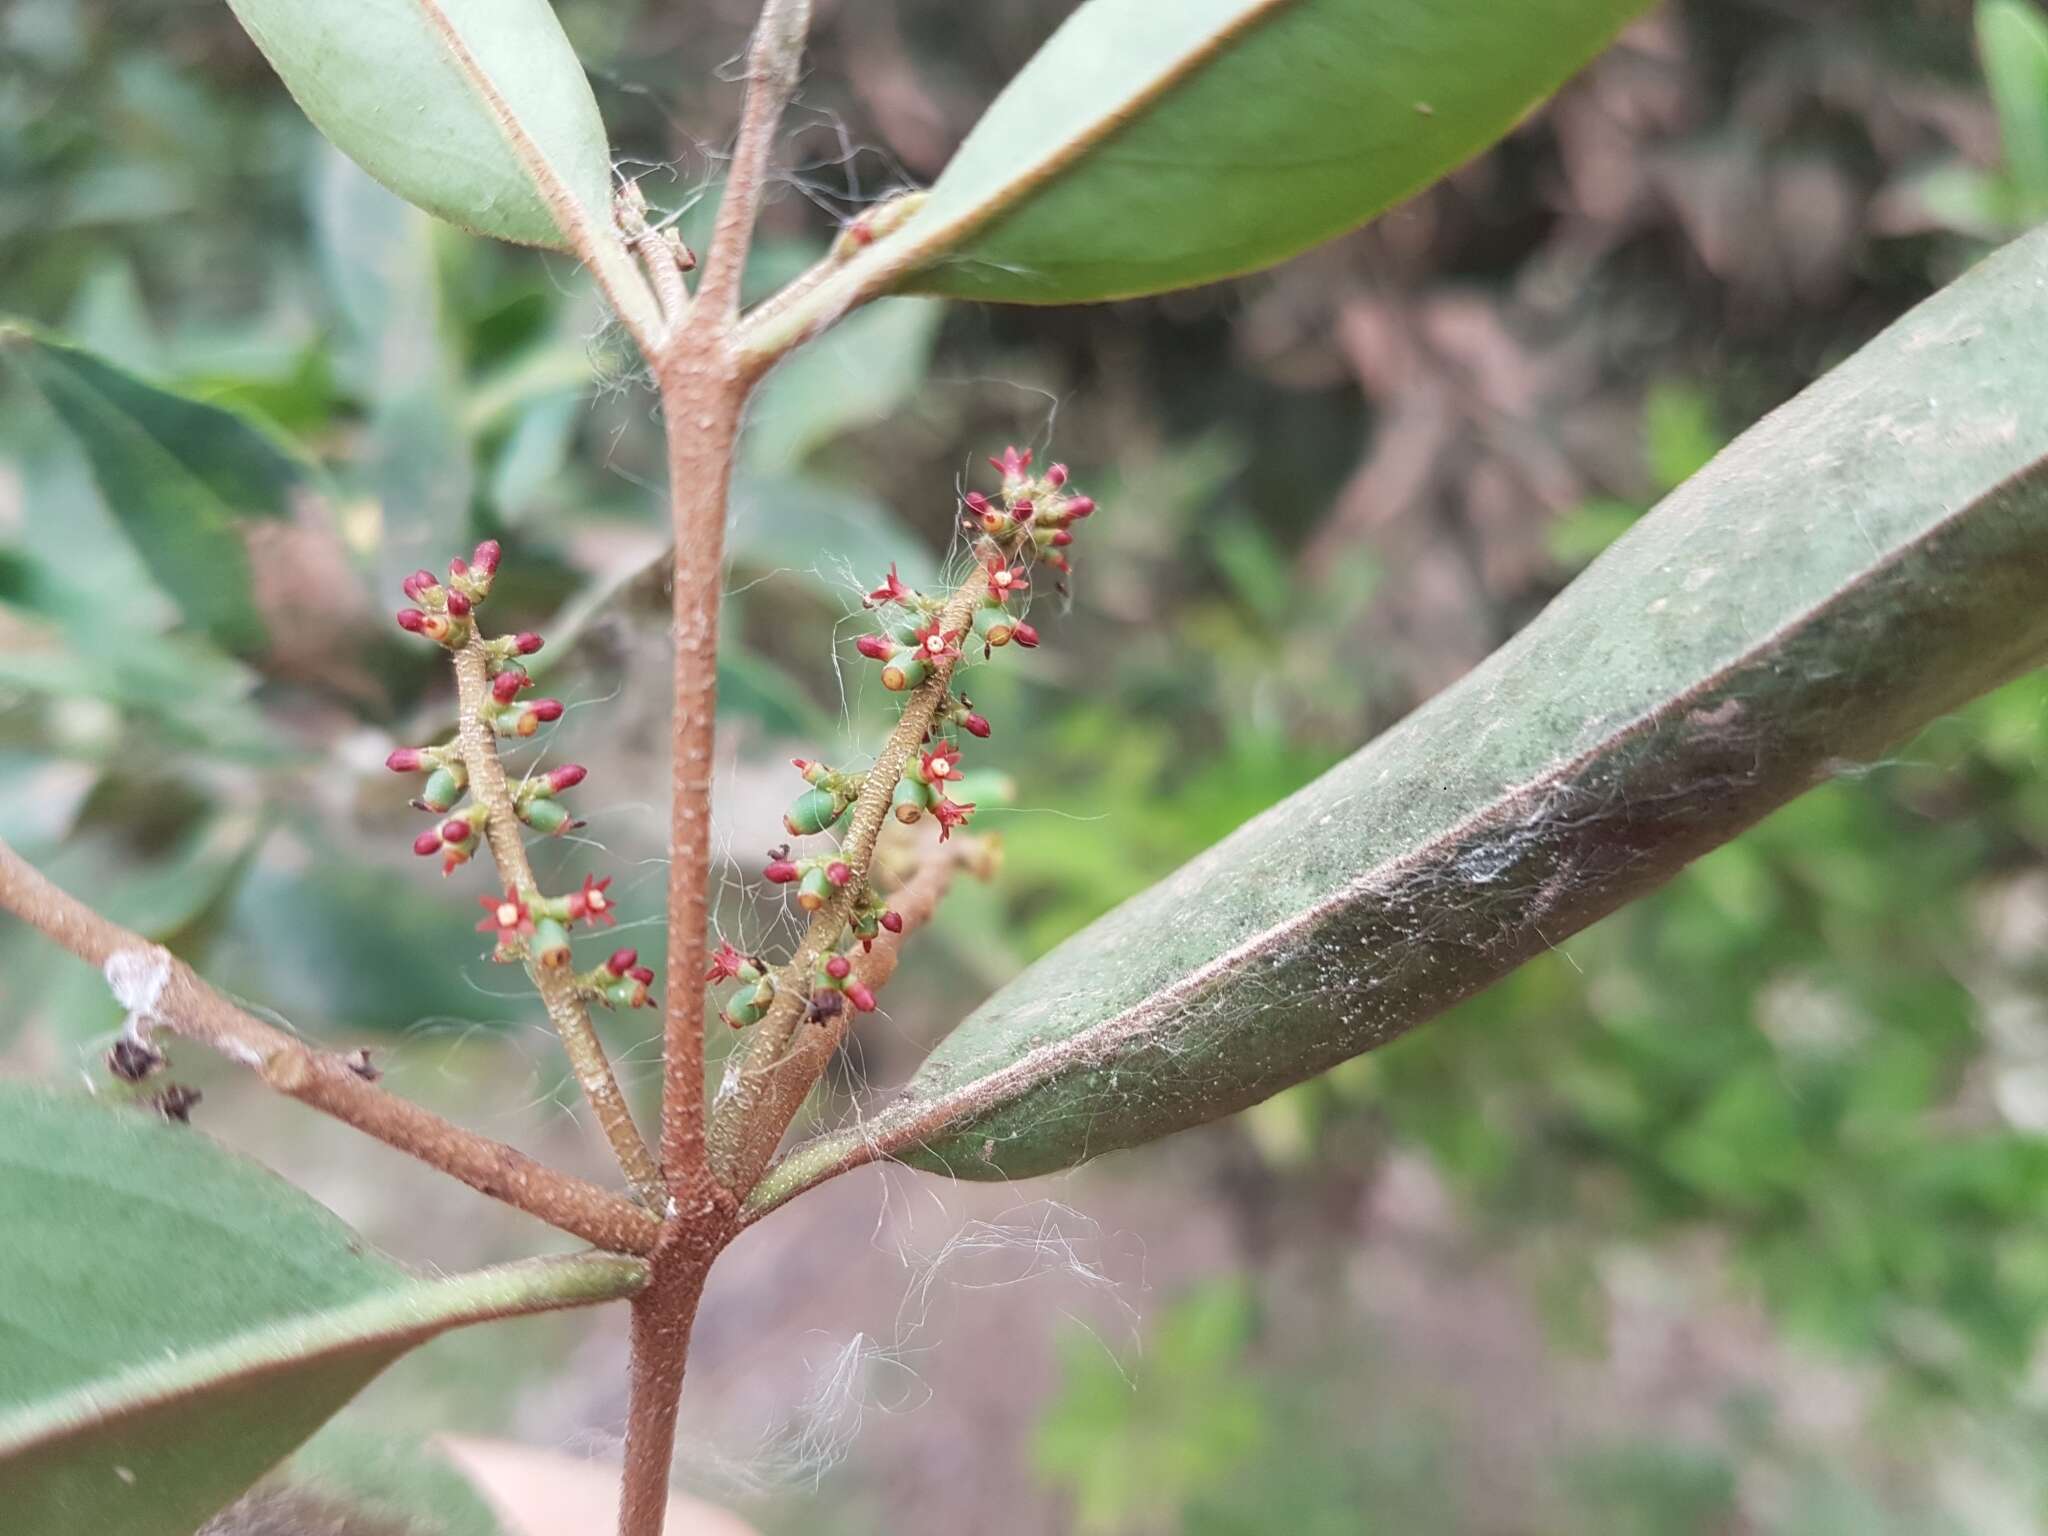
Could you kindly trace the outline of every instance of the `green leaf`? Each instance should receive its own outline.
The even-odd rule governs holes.
[[[2048,21],[2033,0],[1980,0],[1976,14],[1978,47],[1987,82],[1998,115],[2006,163],[2022,196],[2037,214],[2048,206]]]
[[[435,1443],[374,1432],[344,1418],[321,1431],[250,1495],[250,1501],[312,1499],[319,1506],[343,1508],[364,1519],[394,1526],[394,1536],[507,1536],[506,1529],[484,1497]]]
[[[547,0],[269,0],[229,0],[230,6],[317,128],[375,178],[412,203],[459,226],[518,243],[567,248],[556,220],[479,90],[445,45],[430,19],[435,8],[444,13],[526,137],[596,224],[609,222],[610,168],[604,127],[584,73]]]
[[[815,344],[795,354],[768,377],[750,409],[741,448],[744,463],[759,474],[787,473],[839,435],[886,420],[922,386],[943,307],[926,300],[885,301],[851,316]]]
[[[1436,0],[1176,0],[1087,0],[1005,89],[958,150],[912,221],[873,249],[916,251],[913,291],[1008,302],[1063,303],[1126,297],[1203,283],[1269,266],[1362,222],[1421,189],[1492,142],[1610,40],[1642,0]]]
[[[932,1055],[901,1097],[845,1136],[801,1149],[755,1193],[757,1208],[875,1152],[977,1178],[1034,1175],[1221,1117],[1396,1037],[1641,893],[1839,768],[1871,760],[1933,716],[2038,663],[2048,643],[2048,418],[2030,407],[2048,385],[2048,231],[2003,249],[1741,438],[1625,535],[1510,644],[1364,750],[1039,961],[968,1018]]]
[[[18,363],[86,453],[102,495],[165,592],[177,602],[189,621],[224,647],[245,657],[265,651],[270,639],[255,596],[245,523],[288,518],[307,481],[308,468],[247,419],[237,413],[157,387],[86,352],[26,326],[0,322],[0,348]]]
[[[938,565],[892,510],[858,491],[811,478],[742,478],[733,489],[729,548],[734,563],[760,570],[791,570],[809,577],[833,596],[846,597],[871,587],[894,561],[903,580],[913,586],[927,586],[939,579]]]
[[[46,1092],[18,1082],[0,1084],[0,1277],[0,1500],[14,1529],[116,1536],[186,1536],[301,1442],[395,1357],[450,1327],[629,1296],[645,1277],[638,1261],[600,1254],[543,1260],[449,1278],[419,1278],[379,1255],[305,1194],[193,1131],[142,1112]]]

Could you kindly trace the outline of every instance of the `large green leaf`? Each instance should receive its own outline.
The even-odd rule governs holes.
[[[354,1414],[329,1425],[247,1496],[242,1505],[252,1516],[261,1510],[310,1505],[314,1517],[344,1511],[381,1533],[388,1528],[392,1536],[509,1536],[488,1501],[433,1441],[375,1432],[350,1419]]]
[[[176,601],[190,622],[231,651],[250,656],[266,649],[270,638],[256,599],[245,524],[289,518],[308,477],[307,467],[242,415],[156,386],[91,354],[23,325],[0,322],[0,349],[20,365],[85,452],[102,495],[166,594]]]
[[[393,1359],[449,1327],[628,1296],[643,1282],[643,1266],[628,1258],[592,1255],[543,1260],[450,1278],[422,1279],[369,1250],[357,1236],[301,1192],[190,1129],[142,1112],[54,1094],[16,1082],[0,1085],[0,1337],[0,1500],[10,1530],[102,1536],[185,1536],[279,1461]]]
[[[750,408],[741,447],[742,460],[753,472],[766,476],[791,473],[813,453],[842,434],[885,420],[922,386],[943,307],[927,300],[887,300],[852,316],[826,336],[786,361],[766,380]]]
[[[547,0],[438,0],[437,8],[415,0],[231,0],[230,6],[318,129],[386,186],[426,210],[463,227],[524,244],[564,247],[566,239],[481,91],[444,44],[432,21],[432,8],[444,13],[517,126],[599,227],[609,223],[610,171],[605,130],[585,75]]]
[[[756,1194],[759,1207],[876,1150],[975,1178],[1043,1173],[1230,1113],[1399,1035],[1635,896],[1811,785],[1875,756],[1935,715],[2038,662],[2048,650],[2048,417],[2034,407],[2048,385],[2048,231],[2000,251],[1734,443],[1615,544],[1509,645],[1367,748],[1039,961],[983,1006],[934,1052],[901,1098],[848,1135],[801,1150]]]
[[[847,264],[846,271],[758,328],[764,351],[800,336],[857,296],[890,288],[976,299],[1051,304],[1129,297],[1207,282],[1269,266],[1362,222],[1421,189],[1492,142],[1611,39],[1646,0],[1173,0],[1086,0],[990,106],[912,217]]]
[[[2034,0],[1981,0],[1976,13],[1977,46],[1998,117],[2007,167],[2028,208],[2037,212],[2048,205],[2048,21]]]

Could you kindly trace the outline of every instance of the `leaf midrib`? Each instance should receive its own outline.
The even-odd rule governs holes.
[[[867,1124],[859,1138],[873,1156],[886,1156],[940,1133],[955,1123],[1004,1100],[1006,1087],[1045,1081],[1145,1028],[1219,978],[1279,947],[1408,869],[1426,864],[1479,828],[1510,815],[1516,806],[1533,803],[1591,763],[1611,755],[1618,745],[1656,727],[1781,650],[1787,637],[1799,634],[1863,589],[1938,541],[1956,525],[2009,490],[2039,474],[2048,458],[2044,453],[1946,513],[1837,585],[1826,597],[1803,610],[1705,676],[1607,733],[1594,745],[1501,794],[1416,847],[1385,860],[1347,882],[1341,889],[1258,933],[1117,1014],[1044,1046],[948,1095],[903,1107],[901,1120],[891,1126],[887,1109]]]
[[[103,1431],[110,1423],[229,1384],[361,1354],[396,1354],[413,1344],[455,1327],[629,1295],[646,1266],[619,1255],[591,1255],[528,1261],[446,1280],[412,1281],[363,1300],[272,1322],[165,1362],[143,1364],[0,1415],[0,1461],[35,1451],[79,1434]]]

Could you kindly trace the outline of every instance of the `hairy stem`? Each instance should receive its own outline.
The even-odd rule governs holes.
[[[814,915],[789,962],[776,975],[776,999],[765,1016],[750,1030],[729,1071],[712,1130],[711,1159],[721,1183],[743,1199],[766,1168],[823,1062],[814,1051],[793,1051],[792,1044],[806,1013],[813,970],[839,940],[867,886],[876,845],[893,796],[913,753],[928,735],[958,662],[942,659],[907,700],[902,715],[869,771],[838,855],[855,873]],[[971,637],[971,621],[988,590],[988,571],[979,556],[970,575],[948,599],[937,620],[941,631]]]
[[[527,971],[541,997],[578,1080],[627,1179],[640,1196],[660,1209],[666,1202],[666,1190],[656,1164],[636,1125],[573,979],[566,972],[547,969],[528,960]],[[541,896],[524,844],[510,786],[482,708],[489,693],[488,654],[482,637],[474,629],[455,657],[459,704],[457,741],[473,798],[489,812],[483,833],[504,882],[530,904]]]
[[[708,1258],[663,1255],[657,1262],[653,1280],[632,1307],[628,1417],[618,1536],[661,1536],[668,1504],[676,1425],[691,1333],[708,1268]]]
[[[703,968],[711,866],[710,807],[714,770],[718,629],[723,577],[724,539],[731,464],[747,384],[727,365],[719,339],[712,335],[670,360],[662,378],[672,517],[674,527],[673,608],[674,661],[662,1161],[670,1189],[679,1203],[701,1209],[713,1194],[703,1140],[705,1118]]]
[[[605,1249],[645,1255],[655,1246],[659,1228],[654,1215],[614,1193],[540,1164],[509,1147],[464,1129],[373,1085],[340,1055],[319,1051],[241,1009],[160,947],[104,917],[52,883],[11,848],[0,842],[0,905],[84,960],[103,969],[111,955],[133,955],[144,964],[161,963],[164,981],[146,1015],[149,1023],[209,1047],[255,1070],[270,1086],[517,1209]]]
[[[811,0],[768,0],[756,25],[748,53],[748,85],[741,122],[698,298],[723,328],[737,316],[744,270],[766,186],[775,133],[798,82],[802,55],[812,10]]]
[[[894,974],[906,939],[930,921],[960,870],[986,861],[986,851],[980,840],[963,839],[934,848],[907,881],[890,894],[889,905],[903,921],[901,931],[878,933],[871,950],[853,957],[853,977],[873,991],[880,991]],[[799,1031],[762,1081],[762,1099],[754,1115],[764,1124],[786,1126],[792,1122],[853,1026],[855,1014],[850,1009]]]

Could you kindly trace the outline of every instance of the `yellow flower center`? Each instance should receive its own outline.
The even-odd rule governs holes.
[[[942,651],[945,643],[943,637],[935,634],[926,638],[925,645],[928,652],[936,654]]]

